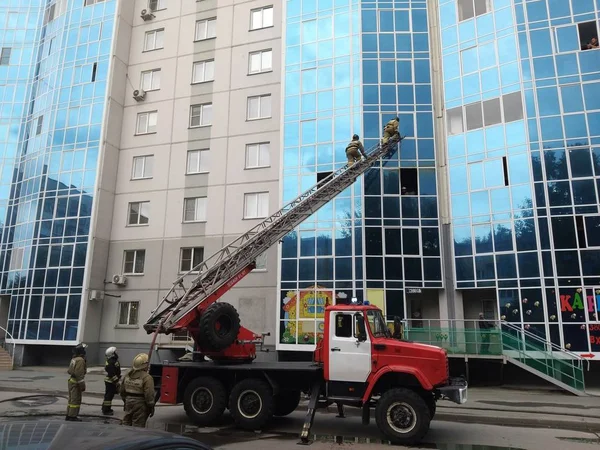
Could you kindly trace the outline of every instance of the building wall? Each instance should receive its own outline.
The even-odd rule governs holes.
[[[598,287],[600,283],[600,254],[598,238],[598,195],[600,166],[598,114],[600,51],[584,49],[590,39],[598,34],[598,2],[514,1],[475,2],[477,8],[462,9],[468,2],[443,1],[439,4],[445,100],[456,279],[457,289],[496,288],[499,318],[519,324],[556,344],[578,352],[598,352]]]
[[[203,247],[206,258],[257,223],[257,219],[244,219],[244,193],[269,192],[268,212],[275,212],[279,207],[279,161],[281,33],[281,5],[259,0],[243,2],[209,0],[201,2],[168,2],[165,9],[154,12],[154,19],[143,21],[139,12],[147,7],[147,1],[135,0],[131,28],[116,45],[118,49],[126,45],[128,55],[122,116],[117,116],[122,125],[118,150],[118,159],[108,261],[105,277],[109,282],[114,275],[123,274],[124,254],[125,250],[145,250],[144,274],[128,275],[125,288],[108,283],[102,309],[100,342],[136,351],[150,341],[141,326],[179,275],[181,247]],[[239,310],[243,324],[258,332],[275,330],[275,317],[269,305],[275,304],[277,249],[273,248],[267,253],[265,270],[256,270],[221,299],[232,303]],[[259,120],[247,120],[247,97],[271,94],[271,117]],[[246,144],[270,143],[270,160],[267,166],[255,169],[246,167]],[[192,223],[184,223],[184,198],[206,197],[206,220]],[[133,91],[140,88],[141,72],[160,68],[160,89],[148,91],[143,101],[133,100]],[[249,75],[249,53],[272,48],[272,70]],[[208,127],[190,128],[190,106],[212,102],[212,120]],[[274,5],[273,26],[250,31],[251,10]],[[142,201],[149,202],[148,223],[142,226],[128,226],[128,204]],[[186,174],[188,150],[207,150],[208,164],[202,174]],[[155,133],[136,136],[137,114],[157,110],[158,120]],[[214,80],[192,84],[193,62],[214,60]],[[153,155],[153,171],[146,179],[132,179],[134,156]],[[195,21],[216,18],[216,38],[195,41]],[[143,52],[146,32],[164,28],[164,49]],[[124,302],[140,302],[131,325],[119,324],[120,304]],[[161,336],[162,343],[168,343],[171,337]]]

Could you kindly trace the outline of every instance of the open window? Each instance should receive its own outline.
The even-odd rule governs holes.
[[[402,168],[400,171],[401,195],[418,195],[418,173],[416,168]]]
[[[581,50],[586,50],[599,49],[598,33],[598,29],[597,24],[594,20],[589,22],[578,23],[578,28],[579,38]]]
[[[351,338],[353,334],[353,329],[352,316],[347,313],[339,313],[335,315],[335,336],[343,338]]]
[[[319,188],[323,185],[325,181],[333,172],[331,171],[327,171],[325,172],[317,172],[317,180],[318,188]]]

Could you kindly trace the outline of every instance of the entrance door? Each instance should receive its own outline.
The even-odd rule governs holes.
[[[356,382],[365,382],[370,373],[371,367],[371,343],[367,332],[366,341],[359,342],[357,338],[358,334],[356,324],[358,320],[364,321],[364,315],[348,312],[330,311],[330,330],[329,381]]]

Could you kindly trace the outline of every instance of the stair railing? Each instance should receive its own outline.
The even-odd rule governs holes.
[[[6,336],[4,340],[0,342],[0,345],[7,351],[11,358],[11,364],[13,369],[14,367],[14,357],[16,345],[13,336],[4,328],[0,326],[0,331],[4,332]],[[7,339],[10,339],[12,344],[12,354],[8,348],[8,344]]]

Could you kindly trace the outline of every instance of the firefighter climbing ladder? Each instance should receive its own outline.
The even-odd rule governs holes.
[[[347,165],[337,170],[256,226],[177,279],[162,301],[152,313],[144,327],[148,333],[168,333],[184,328],[189,324],[191,312],[209,298],[214,302],[254,268],[256,258],[353,183],[362,174],[374,165],[379,159],[391,156],[396,150],[401,138],[394,136],[386,146],[378,144],[369,150],[367,157],[351,165]],[[184,285],[184,278],[191,274],[198,274],[187,289]]]

